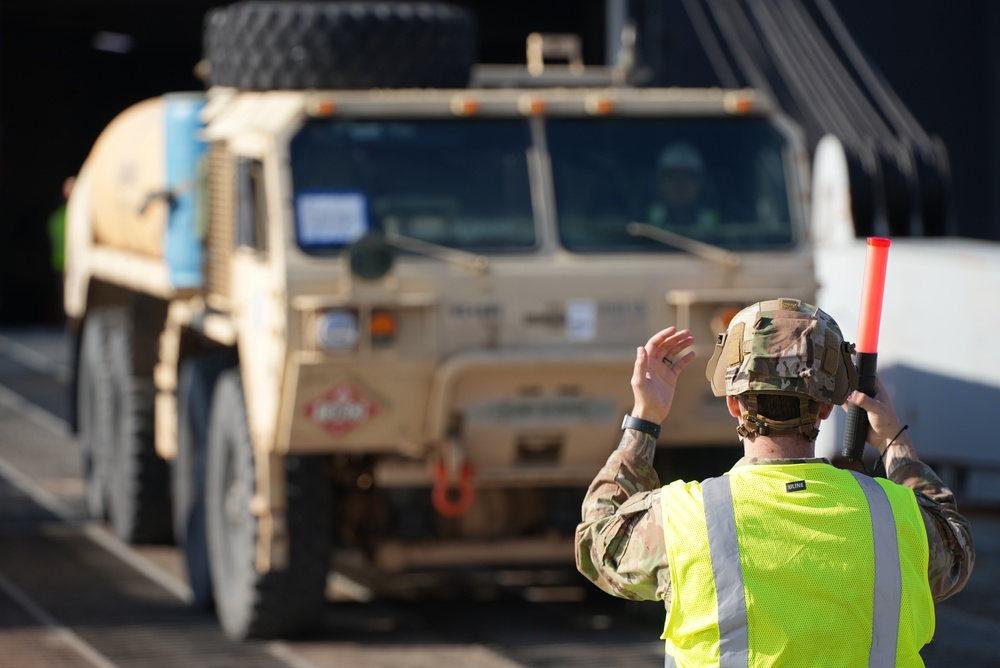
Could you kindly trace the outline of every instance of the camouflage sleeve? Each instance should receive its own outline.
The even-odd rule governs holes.
[[[607,593],[630,600],[663,600],[669,603],[670,577],[664,541],[659,483],[656,472],[640,451],[622,447],[611,455],[588,489],[582,508],[582,521],[576,529],[576,558],[578,571]],[[627,430],[623,437],[623,445],[637,433]]]
[[[894,443],[888,450],[889,457],[886,462],[887,478],[914,490],[922,513],[929,544],[928,572],[931,591],[935,601],[942,601],[963,589],[974,567],[975,551],[970,523],[958,510],[956,499],[953,493],[930,467],[918,459],[908,439],[904,436],[898,448]]]

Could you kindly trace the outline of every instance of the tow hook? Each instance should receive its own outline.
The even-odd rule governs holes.
[[[470,463],[463,461],[457,447],[453,442],[450,451],[451,457],[445,458],[438,462],[435,472],[434,483],[432,490],[432,502],[436,511],[444,517],[457,517],[466,513],[472,505],[475,496],[472,481],[474,470]]]

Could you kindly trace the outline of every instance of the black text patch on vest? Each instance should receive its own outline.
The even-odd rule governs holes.
[[[803,481],[797,481],[786,483],[786,492],[791,492],[805,490],[806,488],[806,483],[803,479]]]

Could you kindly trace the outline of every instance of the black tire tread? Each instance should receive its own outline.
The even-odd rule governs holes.
[[[131,309],[124,307],[111,313],[110,344],[113,386],[118,398],[116,414],[110,416],[117,438],[114,445],[116,461],[112,468],[109,516],[116,535],[125,542],[132,544],[168,543],[172,540],[169,465],[155,450],[155,386],[151,375],[137,371],[135,360],[142,358],[142,351],[137,350],[159,339],[139,330],[148,324],[135,317]]]
[[[205,520],[205,457],[207,448],[208,422],[213,392],[219,374],[238,363],[235,352],[227,348],[200,352],[181,362],[177,391],[178,411],[177,451],[171,467],[172,501],[175,540],[182,549],[194,608],[209,610],[214,606],[210,573]]]
[[[234,87],[247,90],[298,89],[362,89],[376,87],[461,88],[467,86],[476,55],[475,25],[472,13],[464,8],[436,2],[287,2],[247,1],[212,10],[206,14],[204,33],[204,58],[209,67],[208,84]]]
[[[109,474],[108,470],[111,454],[110,406],[111,402],[110,354],[108,340],[112,325],[112,317],[110,309],[98,307],[88,312],[82,327],[77,388],[78,421],[78,444],[80,448],[82,469],[86,487],[85,499],[88,516],[92,519],[102,521],[107,519]]]
[[[208,525],[216,607],[223,627],[229,637],[235,640],[289,637],[310,632],[320,624],[325,606],[325,586],[330,556],[330,485],[322,467],[307,457],[286,457],[287,523],[289,538],[289,561],[286,570],[258,573],[252,566],[256,545],[231,545],[228,553],[251,562],[249,569],[246,561],[234,566],[216,561],[224,551],[219,549],[221,518],[212,516],[221,506],[219,499],[226,494],[221,488],[224,448],[232,448],[231,456],[253,459],[254,453],[249,439],[242,383],[238,368],[222,372],[214,397],[209,438],[208,471],[206,491],[210,516]],[[247,573],[247,579],[236,583],[228,591],[215,580],[214,574],[221,573],[223,568],[228,573]],[[256,521],[247,507],[247,520],[252,522],[256,532]],[[249,470],[253,470],[252,461],[243,460]],[[254,481],[247,481],[254,490]]]

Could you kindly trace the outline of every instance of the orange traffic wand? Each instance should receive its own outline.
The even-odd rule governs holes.
[[[883,298],[888,253],[890,242],[888,238],[868,237],[867,242],[867,251],[855,359],[858,375],[858,390],[870,396],[875,396],[877,389],[877,348]],[[869,425],[867,413],[858,407],[849,405],[842,454],[850,461],[859,461],[862,457]]]

